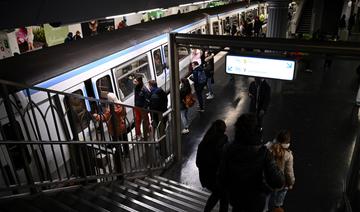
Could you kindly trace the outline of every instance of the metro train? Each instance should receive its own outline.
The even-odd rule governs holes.
[[[242,2],[222,6],[194,11],[184,14],[179,14],[127,27],[123,29],[41,50],[6,59],[0,61],[0,79],[32,86],[64,92],[77,94],[98,99],[103,99],[102,92],[113,92],[124,105],[134,105],[133,85],[132,81],[136,76],[141,75],[145,82],[153,78],[165,90],[169,90],[169,71],[167,67],[168,62],[168,32],[226,34],[228,25],[239,25],[241,16],[251,13],[257,15],[259,4],[247,5]],[[65,123],[55,123],[49,108],[48,93],[30,89],[28,92],[20,91],[10,96],[22,110],[28,108],[29,98],[37,109],[25,117],[15,114],[23,135],[23,140],[27,141],[78,140],[86,140],[92,129],[85,129],[80,123],[72,123],[69,112],[65,118]],[[83,111],[94,111],[93,105],[89,101],[84,99],[72,101],[64,96],[55,98],[59,110],[65,115],[69,107],[82,107],[76,115],[80,116]],[[190,60],[190,50],[184,47],[179,47],[179,63],[180,77],[186,76]],[[9,122],[3,102],[0,104],[0,118],[1,126],[6,127]],[[6,130],[2,130],[0,140],[11,139]],[[50,134],[56,134],[55,128],[60,128],[59,136],[54,139]],[[1,154],[0,161],[5,165],[7,160],[5,154]],[[130,123],[133,119],[133,113],[128,112],[127,117]],[[39,129],[49,129],[47,130],[35,130],[34,119],[38,119],[37,124]],[[33,127],[29,129],[30,133],[25,131],[25,123]],[[59,147],[55,147],[55,152],[60,151]],[[56,165],[50,163],[50,169]]]

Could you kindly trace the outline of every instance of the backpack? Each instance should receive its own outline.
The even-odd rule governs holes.
[[[168,102],[167,94],[166,93],[163,89],[159,88],[158,92],[157,93],[160,99],[160,109],[163,113],[164,112],[167,110]]]
[[[188,108],[192,107],[195,103],[196,101],[194,96],[192,95],[194,94],[189,93],[191,94],[186,95],[183,101],[185,105],[186,108]]]
[[[205,84],[207,80],[207,78],[205,72],[206,71],[201,70],[203,71],[198,71],[198,83],[201,84]]]

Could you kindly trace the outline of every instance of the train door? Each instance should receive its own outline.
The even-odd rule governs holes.
[[[154,70],[157,82],[159,87],[161,86],[164,90],[168,89],[169,86],[166,81],[169,79],[169,72],[167,66],[167,62],[165,56],[164,49],[164,45],[163,45],[151,51],[153,60]]]
[[[219,21],[218,23],[218,21],[214,21],[213,23],[212,21],[212,34],[215,35],[220,35]]]
[[[71,140],[78,140],[87,141],[94,140],[94,135],[92,134],[94,126],[91,125],[91,119],[90,106],[88,101],[83,99],[78,98],[69,96],[61,96],[60,99],[63,105],[63,108],[65,112],[67,121],[69,124],[71,135]],[[80,95],[86,97],[87,95],[84,82],[77,85],[65,91],[66,93],[70,93]]]

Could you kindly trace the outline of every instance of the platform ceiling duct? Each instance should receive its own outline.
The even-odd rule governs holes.
[[[1,10],[0,17],[0,29],[9,29],[23,26],[38,25],[46,23],[60,23],[65,24],[76,23],[93,19],[104,18],[104,17],[157,8],[165,8],[195,2],[197,0],[146,0],[148,1],[140,0],[90,0],[64,0],[60,1],[44,0],[21,1],[7,0],[0,0],[0,6]]]

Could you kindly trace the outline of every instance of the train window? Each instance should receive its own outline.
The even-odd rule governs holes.
[[[202,28],[200,28],[196,30],[196,34],[202,34],[201,29]]]
[[[70,96],[65,96],[64,101],[69,120],[70,120],[71,126],[74,129],[76,133],[79,133],[87,127],[90,121],[90,116],[88,112],[85,104],[85,100]],[[81,90],[77,90],[72,94],[78,94],[83,96],[83,92]]]
[[[179,47],[178,49],[178,53],[179,61],[183,59],[189,55],[189,50],[185,47]]]
[[[213,21],[213,34],[215,35],[219,35],[219,24],[216,20],[214,23]]]
[[[138,76],[142,76],[143,78],[144,83],[151,79],[149,64],[147,55],[144,55],[140,57],[123,65],[117,66],[119,67],[114,68],[115,75],[117,82],[119,90],[121,100],[123,101],[127,98],[132,94],[134,90],[133,79],[137,77]]]
[[[164,55],[166,63],[169,67],[170,63],[168,55],[168,45],[165,45],[164,48]]]
[[[163,73],[163,69],[162,60],[161,53],[160,49],[158,49],[153,52],[154,64],[156,72],[157,77],[158,76],[162,74]]]
[[[96,85],[98,93],[98,95],[100,98],[101,99],[107,99],[107,96],[106,96],[108,92],[113,92],[113,90],[111,84],[110,76],[108,75],[105,76],[101,78],[96,81]]]

